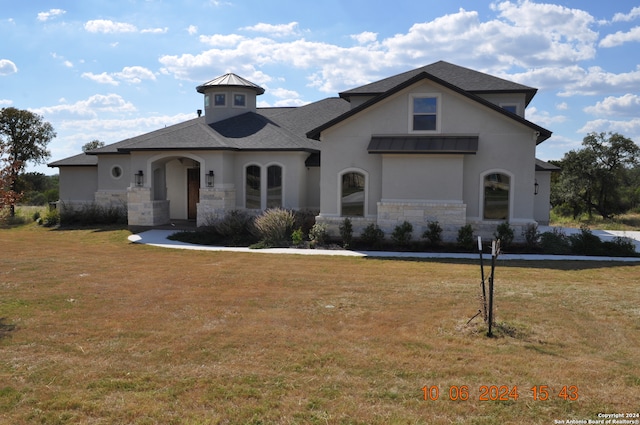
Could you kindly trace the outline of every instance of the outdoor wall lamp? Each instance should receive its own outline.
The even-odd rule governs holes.
[[[134,175],[135,177],[135,185],[139,187],[142,187],[144,183],[144,175],[142,170],[140,170]]]
[[[539,191],[539,185],[537,181],[538,180],[535,180],[534,187],[534,195],[537,195]]]
[[[214,171],[212,170],[210,170],[206,176],[206,182],[208,187],[213,187],[214,185]]]

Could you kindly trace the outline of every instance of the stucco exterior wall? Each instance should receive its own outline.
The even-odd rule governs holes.
[[[550,202],[551,172],[545,171],[536,171],[535,176],[539,188],[538,193],[534,198],[534,218],[540,225],[548,225],[550,218],[550,213],[551,207]]]
[[[454,200],[465,206],[466,222],[492,229],[500,222],[482,220],[483,176],[491,172],[503,172],[511,177],[509,221],[517,225],[524,225],[534,220],[535,134],[531,129],[481,104],[429,81],[423,81],[408,88],[325,131],[321,134],[322,150],[321,183],[322,189],[320,218],[327,217],[329,223],[340,214],[340,174],[346,170],[360,170],[368,176],[366,187],[366,216],[380,218],[379,203],[390,200],[439,201]],[[410,131],[411,94],[439,95],[438,132],[421,134],[467,134],[479,136],[479,146],[476,155],[415,155],[369,154],[366,150],[372,135],[405,135],[420,134]],[[505,96],[505,102],[518,100]],[[428,181],[438,182],[429,186]]]
[[[98,166],[63,166],[59,168],[59,185],[60,189],[59,198],[63,203],[74,202],[90,202],[94,201],[94,195],[98,187]]]

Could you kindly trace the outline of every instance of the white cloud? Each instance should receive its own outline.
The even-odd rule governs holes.
[[[269,90],[269,94],[273,96],[281,99],[285,99],[298,98],[300,97],[299,93],[295,91],[282,88],[277,88],[275,89]]]
[[[190,25],[187,29],[187,31],[189,35],[194,35],[198,33],[198,27],[194,25]]]
[[[241,30],[264,33],[270,35],[274,37],[281,37],[294,35],[298,35],[298,22],[291,22],[287,24],[279,24],[275,25],[266,23],[259,23],[255,25],[241,28]]]
[[[567,110],[569,109],[569,105],[565,102],[561,102],[557,104],[556,105],[556,109],[561,110]]]
[[[614,34],[610,34],[605,37],[600,41],[599,45],[600,47],[609,48],[618,46],[628,42],[640,42],[640,26],[637,26],[626,32],[619,31]]]
[[[558,93],[559,96],[592,95],[630,92],[635,91],[640,83],[640,65],[638,65],[635,71],[624,73],[616,74],[606,71],[599,67],[591,67],[575,78],[567,81],[562,92]]]
[[[245,39],[245,37],[236,34],[224,35],[219,34],[215,34],[210,36],[202,35],[199,36],[199,41],[205,44],[217,47],[224,47],[229,48],[235,46]]]
[[[544,127],[550,127],[555,124],[562,123],[567,121],[567,117],[563,115],[552,115],[546,111],[540,111],[535,107],[530,107],[526,109],[525,114],[526,119]]]
[[[629,94],[619,97],[615,97],[611,96],[607,97],[602,101],[596,103],[596,105],[584,108],[585,112],[593,115],[600,116],[604,115],[607,116],[631,116],[636,117],[640,115],[640,96],[635,94]]]
[[[100,74],[95,74],[88,72],[82,74],[82,78],[86,78],[101,84],[108,84],[118,86],[121,81],[136,84],[140,83],[144,80],[156,80],[155,74],[150,70],[144,67],[138,66],[133,66],[131,67],[124,67],[121,72],[109,73],[104,72]]]
[[[131,24],[111,21],[112,20],[90,20],[85,23],[84,27],[88,32],[97,33],[118,33],[137,32],[137,27]]]
[[[61,9],[51,9],[47,12],[42,12],[38,13],[37,18],[38,21],[44,22],[50,19],[55,17],[60,16],[66,13],[66,11]]]
[[[101,84],[108,84],[118,86],[119,82],[115,80],[112,76],[104,72],[100,74],[96,74],[89,72],[84,72],[81,76],[88,79]]]
[[[98,94],[91,96],[86,100],[82,100],[72,104],[61,104],[53,106],[34,109],[31,111],[43,115],[66,113],[83,116],[91,116],[96,117],[99,113],[129,113],[137,110],[132,103],[126,101],[119,95],[113,93],[105,95]]]
[[[640,7],[634,7],[630,12],[629,14],[616,13],[613,18],[613,22],[626,22],[631,21],[635,19],[640,18]]]
[[[9,105],[13,104],[13,101],[8,99],[0,99],[0,105]]]
[[[168,27],[163,27],[165,28],[152,28],[144,29],[139,32],[143,33],[160,34],[168,33]]]
[[[350,36],[351,38],[355,40],[360,44],[366,44],[375,42],[377,39],[377,35],[379,34],[372,32],[366,31],[359,34],[354,34]]]
[[[18,70],[17,66],[11,60],[5,59],[0,59],[0,76],[3,76],[12,74],[17,72]]]
[[[636,141],[640,139],[640,118],[636,118],[625,121],[610,120],[604,119],[600,119],[589,121],[581,128],[577,130],[577,133],[586,134],[594,132],[598,133],[603,132],[616,132]]]

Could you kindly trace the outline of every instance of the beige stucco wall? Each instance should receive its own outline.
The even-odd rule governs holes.
[[[61,166],[59,169],[59,185],[60,189],[59,198],[63,203],[74,202],[90,202],[94,201],[94,195],[98,187],[98,166]]]
[[[461,200],[466,206],[467,222],[481,222],[482,186],[481,176],[489,172],[505,172],[511,176],[510,222],[525,223],[533,221],[533,196],[535,164],[535,136],[533,130],[495,111],[454,92],[429,81],[423,81],[388,98],[322,133],[321,202],[321,216],[334,217],[339,216],[339,175],[346,170],[361,170],[368,176],[367,187],[367,213],[371,216],[377,216],[377,202],[383,199]],[[459,155],[443,157],[430,171],[422,165],[428,160],[439,161],[432,155],[405,155],[401,156],[369,154],[367,148],[372,135],[409,135],[410,94],[440,94],[439,132],[422,134],[470,134],[479,136],[479,147],[476,155]],[[425,188],[423,180],[443,174],[450,178],[441,179],[441,185]],[[458,177],[452,177],[452,169]]]

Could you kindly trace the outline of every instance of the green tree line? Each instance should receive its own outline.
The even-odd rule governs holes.
[[[560,167],[561,171],[552,175],[551,194],[551,204],[559,215],[571,216],[575,219],[586,213],[591,219],[595,213],[606,219],[611,219],[616,215],[640,209],[640,148],[632,140],[617,133],[590,133],[583,139],[582,148],[578,150],[573,150],[565,154],[562,160],[549,162]]]

